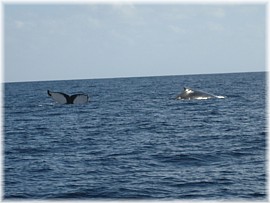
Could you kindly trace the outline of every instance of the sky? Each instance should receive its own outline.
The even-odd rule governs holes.
[[[4,82],[82,79],[151,76],[199,74],[266,71],[266,4],[259,3],[255,4],[210,4],[164,3],[160,4],[154,3],[117,3],[110,2],[108,3],[52,4],[46,3],[42,4],[26,3],[22,4],[14,3],[5,3],[3,23],[4,31]]]

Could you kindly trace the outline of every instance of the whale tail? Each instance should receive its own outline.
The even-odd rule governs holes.
[[[47,94],[55,101],[60,104],[83,104],[87,103],[89,98],[88,95],[87,95],[83,93],[79,94],[75,94],[71,96],[68,95],[64,93],[60,92],[52,92],[48,90],[47,89]]]
[[[70,97],[72,105],[73,104],[83,104],[87,103],[89,98],[88,95],[81,93],[79,94],[72,95],[71,97]]]

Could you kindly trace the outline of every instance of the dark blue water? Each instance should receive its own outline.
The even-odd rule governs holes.
[[[132,78],[17,83],[6,83],[4,97],[4,198],[33,199],[168,199],[263,200],[267,199],[266,180],[266,72],[254,73],[177,76]],[[85,105],[56,105],[46,93],[47,89],[69,93],[86,92],[92,101]],[[182,90],[183,86],[195,88],[217,95],[226,96],[225,99],[196,100],[184,101],[174,99]]]

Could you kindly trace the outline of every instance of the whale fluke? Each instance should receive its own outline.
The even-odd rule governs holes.
[[[75,94],[71,96],[68,95],[64,93],[60,92],[52,92],[48,90],[47,89],[47,94],[55,101],[60,104],[84,104],[88,102],[88,95],[81,93],[83,94]]]
[[[200,99],[219,98],[226,98],[223,96],[218,96],[208,93],[202,91],[196,90],[186,87],[184,87],[184,89],[181,94],[179,94],[176,98],[176,99],[183,100]]]

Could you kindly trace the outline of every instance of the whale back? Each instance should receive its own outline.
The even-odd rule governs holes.
[[[185,86],[183,91],[179,96],[178,94],[177,99],[189,99],[187,100],[194,99],[203,99],[216,98],[217,96],[202,91],[196,90],[191,89],[191,88],[186,87]]]

